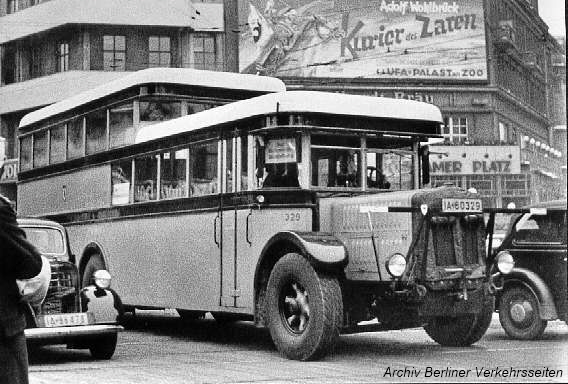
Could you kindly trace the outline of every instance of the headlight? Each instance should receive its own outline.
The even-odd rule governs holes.
[[[501,273],[506,275],[507,274],[511,273],[511,272],[514,267],[514,261],[513,257],[509,252],[505,251],[502,251],[497,254],[496,261],[497,268]]]
[[[109,272],[105,270],[97,270],[93,275],[94,282],[97,287],[103,289],[110,288],[111,276]]]
[[[406,268],[406,259],[401,253],[396,253],[392,255],[389,258],[386,263],[386,268],[389,274],[394,277],[398,277],[402,276]]]

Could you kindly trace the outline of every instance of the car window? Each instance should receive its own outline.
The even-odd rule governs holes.
[[[41,253],[54,254],[63,254],[65,250],[64,246],[64,242],[62,234],[59,230],[52,228],[24,228],[23,229],[26,235],[26,237]]]
[[[548,215],[540,215],[526,214],[515,224],[515,240],[519,242],[532,242],[536,243],[549,242],[560,243],[565,241],[566,233],[566,227],[565,222],[561,213],[551,213]]]

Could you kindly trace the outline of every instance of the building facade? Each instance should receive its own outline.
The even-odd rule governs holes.
[[[468,188],[475,187],[489,206],[503,207],[512,202],[517,206],[565,196],[566,146],[565,48],[549,35],[547,26],[539,16],[537,0],[469,0],[441,1],[367,0],[314,2],[309,0],[290,1],[285,8],[267,0],[241,0],[239,4],[240,24],[248,27],[240,32],[239,67],[242,72],[267,74],[281,77],[290,89],[311,89],[410,99],[430,102],[441,108],[446,122],[440,132],[445,141],[443,145],[432,147],[431,166],[433,184],[451,183]]]
[[[152,67],[182,67],[223,71],[233,71],[236,61],[236,54],[227,48],[225,13],[222,1],[195,2],[179,0],[0,0],[0,135],[4,140],[4,163],[1,169],[0,192],[15,200],[17,173],[17,127],[21,118],[29,112],[125,75],[130,72]]]

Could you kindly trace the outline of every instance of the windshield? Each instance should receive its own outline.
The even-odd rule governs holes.
[[[64,254],[65,251],[63,235],[58,229],[41,227],[22,227],[26,235],[26,237],[42,254]]]
[[[325,134],[319,134],[288,136],[256,136],[255,144],[256,187],[265,188],[298,187],[318,190],[357,191],[398,191],[416,189],[414,175],[417,156],[413,151],[413,142],[410,138],[394,136],[368,137],[349,135]]]
[[[408,190],[413,188],[414,178],[414,158],[410,141],[398,138],[369,138],[365,140],[357,137],[350,137],[313,135],[311,139],[311,186],[324,189],[329,188],[339,189],[352,188],[360,189],[364,184],[368,190]]]

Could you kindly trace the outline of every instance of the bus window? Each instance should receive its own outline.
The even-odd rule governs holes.
[[[66,152],[65,133],[66,125],[62,124],[57,126],[50,129],[50,143],[49,160],[50,164],[65,161],[66,157]]]
[[[256,177],[263,177],[262,184],[262,188],[283,187],[299,187],[298,162],[301,161],[299,140],[293,137],[287,137],[283,138],[271,138],[263,140],[257,140],[257,145],[265,148],[257,148],[257,153],[264,157],[257,163],[257,167],[262,170]]]
[[[86,115],[86,153],[87,155],[102,151],[106,149],[106,140],[107,117],[106,110],[100,110],[94,111]]]
[[[127,102],[129,103],[122,104],[109,109],[109,143],[111,148],[132,144],[134,140],[133,109],[133,102]]]
[[[367,139],[367,188],[372,189],[407,190],[413,189],[413,158],[412,147],[406,140],[381,138],[379,139]]]
[[[248,137],[243,135],[240,139],[240,166],[241,178],[240,176],[241,182],[241,190],[244,191],[248,190],[249,183],[248,182]]]
[[[188,104],[187,102],[187,114],[192,114],[197,113],[211,108],[214,106],[211,104],[197,103],[193,102],[189,102]]]
[[[47,144],[48,142],[47,137],[48,131],[46,130],[41,132],[35,133],[33,137],[33,164],[34,168],[36,167],[40,167],[44,166],[48,164],[48,149]]]
[[[217,179],[218,145],[217,141],[208,143],[198,144],[191,148],[191,159],[192,175],[191,184],[192,196],[199,196],[217,193]]]
[[[183,150],[169,151],[161,154],[160,165],[160,199],[181,198],[187,196],[187,188],[188,184],[187,180],[188,174],[189,149],[181,149]]]
[[[147,155],[135,159],[134,197],[134,201],[139,202],[152,200],[156,200],[157,196],[157,169],[158,155]]]
[[[181,116],[181,101],[156,100],[150,101],[140,101],[140,125],[147,125],[162,121],[169,120]]]
[[[312,170],[312,185],[316,187],[361,187],[361,158],[360,139],[356,138],[350,138],[313,135],[312,140],[311,162]]]
[[[28,135],[20,139],[20,171],[28,170],[32,168],[32,135]]]
[[[123,160],[111,165],[112,199],[112,205],[118,205],[127,204],[131,202],[130,193],[132,166],[131,160]]]
[[[79,117],[70,121],[68,124],[67,145],[67,153],[68,159],[78,158],[84,155],[84,135],[83,118]]]

